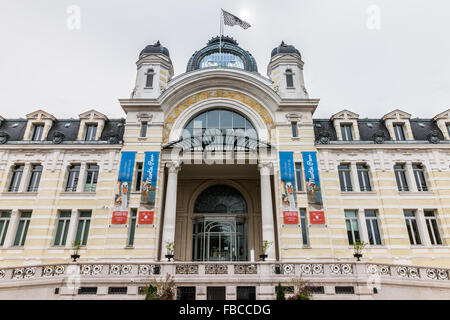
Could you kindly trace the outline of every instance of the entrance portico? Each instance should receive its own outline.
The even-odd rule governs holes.
[[[170,242],[175,243],[175,259],[183,261],[256,261],[261,253],[263,239],[269,241],[271,245],[266,253],[269,260],[276,260],[275,223],[272,200],[271,173],[271,162],[256,164],[209,164],[196,165],[170,161],[166,163],[167,173],[167,185],[165,199],[165,208],[162,226],[161,258],[166,254],[165,243]]]

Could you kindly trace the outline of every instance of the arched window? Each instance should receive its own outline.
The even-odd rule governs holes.
[[[216,213],[223,213],[242,214],[247,213],[247,204],[244,198],[240,192],[234,188],[227,185],[215,185],[203,191],[198,197],[195,203],[194,208],[194,213],[199,214]]]
[[[153,86],[154,71],[153,69],[149,69],[146,74],[146,87],[148,88],[152,88]]]
[[[211,133],[218,130],[224,135],[233,133],[238,135],[242,135],[250,138],[257,139],[257,133],[253,125],[247,118],[236,112],[224,109],[212,109],[214,110],[209,110],[198,115],[187,124],[185,128],[189,136],[199,136],[206,132]]]
[[[292,88],[294,87],[293,80],[293,73],[291,69],[287,69],[285,74],[286,76],[286,80],[287,86],[288,88]]]

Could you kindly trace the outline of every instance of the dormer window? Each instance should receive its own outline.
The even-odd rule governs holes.
[[[294,88],[293,77],[293,73],[291,69],[287,69],[285,74],[286,76],[286,80],[287,88]]]
[[[149,69],[146,74],[146,88],[151,88],[153,87],[153,83],[154,75],[155,74],[153,69]]]
[[[342,125],[341,126],[342,140],[345,141],[353,141],[352,126],[351,124],[344,124]]]
[[[44,124],[37,124],[33,125],[32,141],[41,141],[44,129]]]
[[[404,131],[403,126],[403,124],[395,124],[393,125],[394,129],[395,136],[397,141],[404,141],[406,140]]]
[[[85,141],[95,141],[95,139],[97,131],[97,125],[95,124],[89,124],[87,125],[86,126],[86,130]]]

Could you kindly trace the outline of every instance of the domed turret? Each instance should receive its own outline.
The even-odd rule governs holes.
[[[272,50],[270,64],[269,62],[267,73],[273,82],[273,86],[280,96],[284,98],[299,99],[308,99],[308,94],[305,85],[303,75],[303,67],[304,63],[300,53],[293,45],[287,45],[283,40],[280,45]]]
[[[146,46],[141,52],[140,54],[140,58],[142,55],[151,54],[161,54],[165,55],[170,58],[169,50],[165,47],[161,45],[160,41],[158,40],[155,44]]]
[[[296,54],[300,56],[300,60],[301,59],[301,55],[299,51],[292,45],[287,45],[283,40],[280,45],[272,50],[271,57],[273,57],[278,54]]]
[[[138,62],[137,63],[137,75],[136,84],[130,98],[147,99],[154,99],[160,96],[162,92],[166,89],[167,85],[174,73],[173,66],[170,58],[169,51],[167,48],[161,45],[159,40],[155,44],[146,46],[140,53]]]

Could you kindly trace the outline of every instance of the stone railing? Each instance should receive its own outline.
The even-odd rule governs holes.
[[[330,279],[349,278],[365,278],[378,275],[381,279],[431,281],[450,281],[450,270],[442,268],[410,266],[369,263],[282,263],[260,262],[251,263],[231,262],[218,263],[196,262],[156,262],[146,264],[142,263],[79,263],[44,265],[0,268],[0,284],[13,281],[40,280],[46,280],[67,277],[71,275],[80,275],[81,279],[132,279],[143,279],[170,274],[177,280],[184,282],[194,281],[201,279],[227,278],[231,281],[237,277],[241,279],[254,278],[260,281],[276,281],[298,277],[319,279],[324,278]]]

